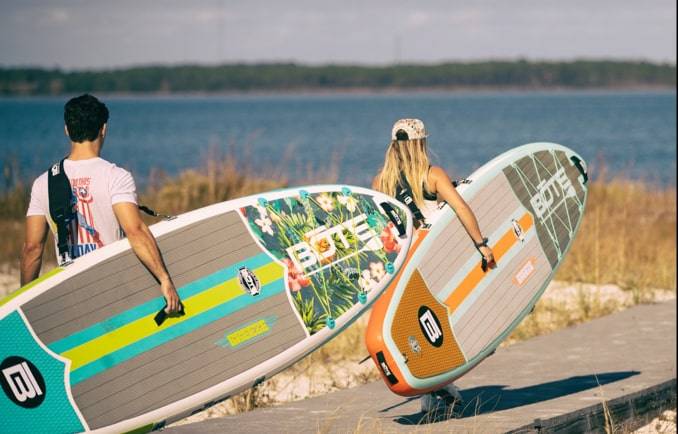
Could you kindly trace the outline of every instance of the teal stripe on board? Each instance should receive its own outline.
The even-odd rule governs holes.
[[[107,355],[97,360],[70,372],[70,382],[72,386],[143,353],[184,335],[237,311],[280,293],[285,290],[284,279],[279,279],[262,287],[260,295],[256,296],[244,294],[184,321],[167,328]]]
[[[146,316],[158,312],[164,305],[164,299],[160,296],[126,311],[52,343],[48,345],[51,350],[59,354],[81,345]],[[261,253],[235,265],[225,268],[214,273],[189,283],[178,289],[180,298],[186,299],[209,289],[237,276],[238,267],[245,266],[253,270],[273,261],[266,253]]]

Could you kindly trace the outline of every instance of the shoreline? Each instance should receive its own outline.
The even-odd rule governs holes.
[[[582,87],[576,86],[464,86],[420,87],[333,87],[323,88],[309,87],[270,89],[240,89],[216,91],[212,92],[200,91],[175,91],[103,92],[92,91],[103,98],[126,99],[142,98],[172,99],[176,98],[261,97],[307,96],[370,96],[427,95],[431,94],[456,95],[523,94],[529,95],[548,94],[628,94],[676,94],[677,90],[676,86],[658,85],[646,85],[641,84],[625,86]],[[24,94],[22,93],[0,94],[0,100],[60,99],[79,92],[67,93]]]

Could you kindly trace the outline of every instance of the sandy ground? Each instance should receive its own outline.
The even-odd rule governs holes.
[[[0,265],[0,297],[3,297],[13,291],[19,288],[19,272],[5,265]]]
[[[664,412],[658,417],[654,419],[648,424],[633,432],[635,434],[664,434],[675,433],[677,432],[676,421],[676,410],[669,410]]]
[[[261,405],[273,405],[321,395],[340,389],[350,388],[380,378],[377,372],[370,361],[360,364],[355,360],[344,360],[327,363],[314,362],[308,357],[293,367],[277,375],[260,386],[256,392],[248,392],[176,423],[178,425],[236,413]],[[675,291],[665,290],[644,291],[641,301],[633,291],[625,291],[615,285],[570,284],[556,281],[552,282],[542,298],[541,302],[564,310],[579,311],[583,304],[590,304],[592,300],[598,305],[612,306],[611,311],[621,310],[641,302],[654,302],[675,299]],[[676,411],[668,411],[635,433],[676,433]],[[18,271],[0,267],[0,296],[4,296],[19,287]],[[358,320],[358,326],[367,324],[367,314]],[[502,345],[510,345],[512,341],[507,341]]]

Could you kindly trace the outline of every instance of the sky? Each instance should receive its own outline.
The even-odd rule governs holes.
[[[427,63],[494,59],[569,60],[578,58],[645,60],[676,63],[676,0],[542,0],[392,1],[258,0],[118,0],[105,2],[93,0],[0,0],[0,65],[58,67],[69,69],[99,69],[149,64],[291,62],[310,64],[346,63],[355,64]]]

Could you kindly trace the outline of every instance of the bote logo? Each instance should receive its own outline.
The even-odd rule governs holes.
[[[325,224],[304,234],[304,240],[286,249],[289,257],[299,270],[307,271],[314,267],[328,263],[337,263],[359,254],[364,250],[374,251],[381,249],[383,245],[377,233],[371,229],[367,222],[367,214],[362,214],[328,229]],[[359,252],[353,252],[342,258],[334,258],[337,252],[336,244],[338,241],[344,249],[356,248],[356,243],[347,234],[351,234],[363,244]],[[314,274],[317,270],[306,274],[309,275]]]
[[[440,347],[443,342],[443,334],[441,325],[438,319],[432,310],[426,306],[421,306],[418,311],[419,323],[422,331],[424,335],[431,344],[436,347]]]
[[[40,405],[44,401],[46,390],[44,379],[34,364],[24,358],[16,356],[9,356],[0,365],[0,385],[9,399],[17,405],[26,408],[34,408]]]
[[[543,219],[550,217],[557,207],[564,203],[566,198],[571,197],[576,197],[576,192],[564,168],[560,168],[553,176],[547,180],[542,180],[537,186],[537,191],[534,196],[530,199],[530,203],[538,218]]]

